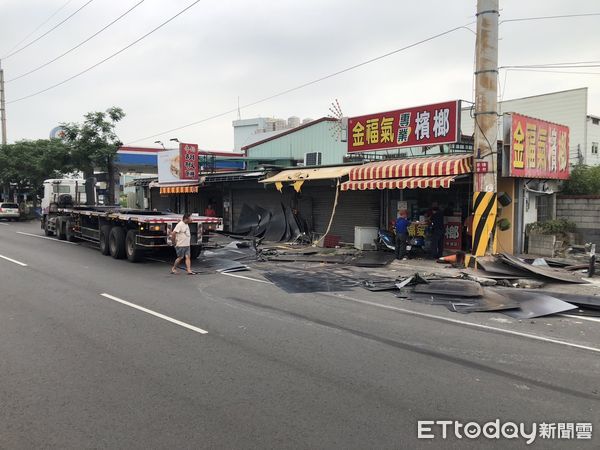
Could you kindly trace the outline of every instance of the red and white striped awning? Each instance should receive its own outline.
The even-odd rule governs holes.
[[[464,174],[472,172],[472,157],[467,155],[450,155],[448,156],[438,156],[419,158],[387,160],[364,164],[351,170],[349,176],[350,181],[391,179],[396,179],[408,177],[430,177],[458,175]]]
[[[160,186],[160,194],[163,195],[173,194],[177,194],[198,193],[198,185],[197,184],[193,185],[189,185],[169,186]]]
[[[342,191],[357,190],[371,190],[394,189],[438,188],[449,188],[451,183],[455,180],[456,176],[441,176],[439,177],[412,177],[396,179],[378,179],[355,181],[349,181],[342,183],[340,187]]]

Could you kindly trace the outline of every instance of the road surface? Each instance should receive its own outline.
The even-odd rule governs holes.
[[[358,288],[345,293],[287,294],[261,277],[262,265],[234,276],[215,274],[169,276],[169,266],[160,260],[134,264],[104,256],[88,244],[73,244],[44,238],[38,223],[0,223],[0,448],[145,448],[462,448],[525,447],[525,440],[441,438],[441,428],[433,428],[436,438],[417,439],[418,420],[493,421],[522,423],[593,423],[592,440],[536,438],[535,448],[599,448],[600,436],[600,322],[563,316],[520,322],[499,314],[456,314],[439,307],[411,303]]]

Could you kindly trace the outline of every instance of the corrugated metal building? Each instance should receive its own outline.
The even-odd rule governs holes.
[[[275,157],[280,158],[284,157],[299,161],[304,161],[305,154],[314,152],[321,153],[321,165],[341,164],[347,152],[347,143],[336,139],[332,130],[336,120],[325,117],[285,131],[273,136],[241,148],[249,158]]]

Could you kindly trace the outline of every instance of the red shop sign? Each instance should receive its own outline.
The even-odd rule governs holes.
[[[458,142],[460,137],[460,101],[456,100],[441,103],[349,118],[348,123],[348,144],[347,149],[348,153],[407,147],[412,147],[445,144]]]

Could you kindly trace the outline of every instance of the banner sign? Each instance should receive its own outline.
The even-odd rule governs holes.
[[[462,224],[460,216],[448,216],[444,218],[444,240],[443,244],[444,250],[452,251],[456,251],[461,250],[462,246]]]
[[[198,144],[179,143],[180,157],[180,178],[183,180],[197,180],[199,171],[198,156]]]
[[[199,168],[198,161],[198,146],[194,144],[179,143],[179,149],[159,151],[157,155],[159,183],[174,183],[193,180],[198,180]]]
[[[460,136],[460,100],[441,103],[350,118],[348,120],[348,153],[389,149],[394,148],[426,146],[459,142]]]
[[[503,172],[511,177],[550,179],[569,179],[569,127],[526,116],[519,114],[511,113],[504,116],[504,137]]]

